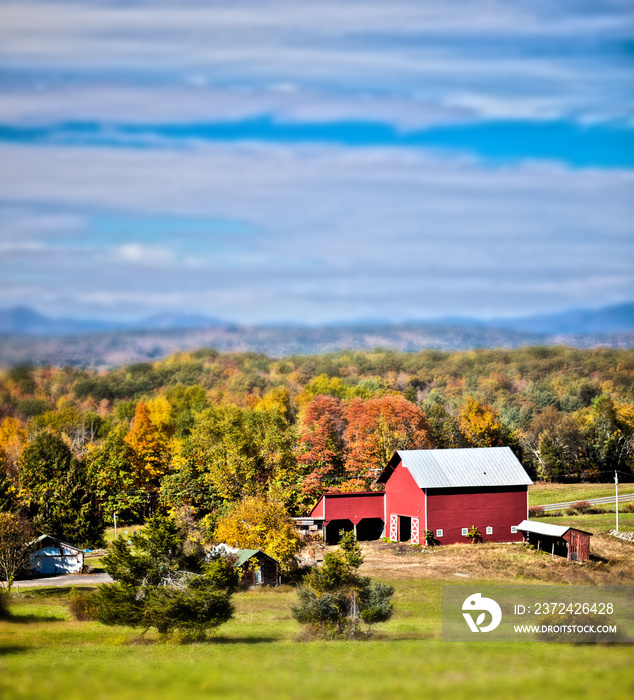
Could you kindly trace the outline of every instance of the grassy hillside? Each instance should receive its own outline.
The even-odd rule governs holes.
[[[536,483],[529,487],[529,505],[532,506],[573,501],[579,501],[616,495],[614,482],[599,484],[568,484]],[[634,494],[634,484],[624,483],[619,485],[619,495]]]

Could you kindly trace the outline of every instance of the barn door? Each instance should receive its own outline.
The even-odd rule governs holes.
[[[398,515],[394,514],[390,514],[390,540],[394,541],[398,541]]]
[[[419,519],[412,517],[411,522],[411,544],[420,544],[419,535]]]

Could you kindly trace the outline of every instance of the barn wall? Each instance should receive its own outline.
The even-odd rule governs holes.
[[[491,487],[487,489],[464,488],[442,489],[428,489],[427,512],[428,529],[435,533],[439,529],[443,529],[443,535],[437,539],[443,544],[464,543],[470,542],[462,533],[462,528],[470,528],[474,525],[478,528],[485,541],[522,541],[523,537],[521,532],[511,533],[511,526],[517,526],[526,516],[527,486],[513,486],[511,487]],[[493,534],[486,534],[486,527],[493,527]]]
[[[310,517],[315,518],[324,518],[324,504],[325,500],[324,496],[322,496],[312,510],[309,515]]]
[[[379,518],[383,521],[384,513],[383,500],[385,495],[381,492],[374,493],[353,493],[342,495],[325,494],[323,497],[325,514],[323,516],[327,521],[338,520],[349,520],[353,523],[358,524],[363,518]]]
[[[401,462],[396,468],[387,482],[385,487],[386,497],[386,511],[388,519],[393,514],[419,518],[421,529],[424,529],[425,507],[425,494],[418,486],[408,470],[403,467]]]
[[[46,574],[81,573],[83,566],[83,554],[80,553],[73,556],[62,556],[42,555],[38,552],[31,558],[31,568],[33,573],[42,574]]]
[[[261,552],[256,555],[257,557],[261,571],[261,575],[260,579],[262,585],[277,586],[278,582],[278,566],[276,562]]]
[[[425,528],[425,494],[418,486],[408,470],[399,463],[388,480],[385,487],[386,495],[386,533],[392,540],[403,541],[411,537],[411,543],[421,543],[420,534]],[[403,533],[403,528],[409,529],[409,533]],[[405,516],[411,520],[403,520],[401,516]]]

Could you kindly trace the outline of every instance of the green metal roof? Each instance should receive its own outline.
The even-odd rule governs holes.
[[[244,564],[256,554],[261,550],[241,549],[236,552],[236,559],[235,566],[241,566]]]
[[[261,552],[263,555],[279,564],[275,559],[261,550],[245,549],[240,549],[235,552],[236,559],[235,566],[239,567],[243,565],[252,558],[252,557]]]

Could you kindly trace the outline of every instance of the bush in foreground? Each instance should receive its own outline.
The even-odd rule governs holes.
[[[71,590],[69,598],[69,608],[72,618],[79,621],[96,620],[96,607],[95,603],[96,591],[78,591],[74,586]]]
[[[353,533],[342,533],[339,550],[325,554],[323,565],[319,568],[314,569],[304,577],[302,585],[298,589],[299,605],[291,609],[293,617],[299,622],[314,636],[356,638],[363,635],[368,636],[373,624],[389,620],[393,613],[392,596],[395,588],[358,575],[357,570],[363,562],[359,546]]]
[[[131,548],[124,540],[115,540],[111,551],[103,560],[105,569],[117,583],[100,586],[89,606],[98,621],[108,625],[120,625],[148,629],[154,627],[162,635],[168,635],[175,630],[192,634],[198,639],[204,638],[206,632],[229,620],[234,610],[230,597],[239,584],[238,574],[231,560],[219,558],[210,562],[205,561],[203,550],[188,551],[185,533],[179,525],[169,518],[158,516],[150,519],[146,529],[134,535]]]

